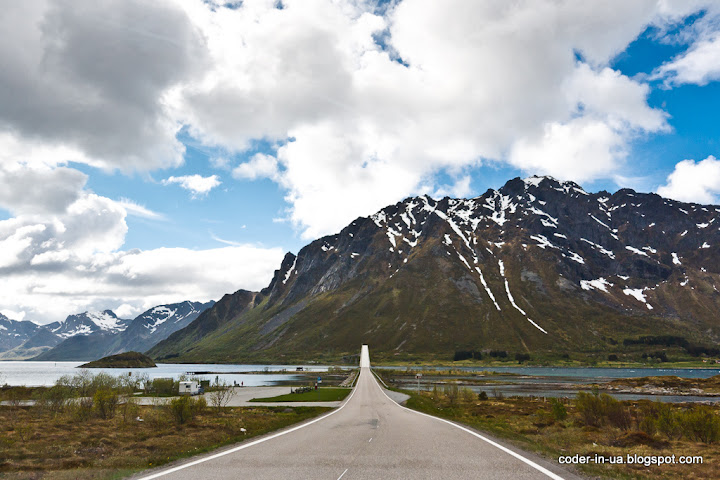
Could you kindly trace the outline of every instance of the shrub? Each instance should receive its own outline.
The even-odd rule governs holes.
[[[554,398],[550,400],[552,417],[557,421],[561,421],[566,419],[568,414],[566,408],[560,400]]]
[[[445,386],[444,393],[447,398],[450,405],[456,405],[459,395],[459,390],[458,385],[454,384],[446,387]]]
[[[618,361],[618,356],[615,354],[612,354],[608,355],[608,361]]]
[[[516,360],[520,363],[522,363],[526,361],[529,361],[531,358],[530,354],[524,353],[516,353],[515,356],[515,360]]]
[[[216,390],[208,394],[212,406],[218,409],[222,408],[227,406],[234,395],[234,389],[230,385],[225,382],[220,382],[217,386]]]
[[[183,424],[193,419],[197,415],[201,413],[208,405],[203,397],[195,398],[188,396],[180,396],[182,397],[173,398],[167,405],[170,413],[172,417],[177,424]]]
[[[93,409],[93,398],[89,397],[80,397],[76,403],[74,411],[75,416],[77,420],[84,421],[89,419],[92,413]]]
[[[489,353],[490,356],[494,358],[506,358],[508,355],[506,351],[495,350],[491,350]]]
[[[150,386],[150,390],[152,394],[157,395],[161,395],[165,396],[174,395],[178,393],[178,383],[171,378],[156,378],[151,381]]]
[[[478,399],[482,401],[484,401],[488,399],[488,396],[486,392],[485,391],[481,391],[478,395]]]
[[[463,388],[462,391],[462,396],[463,400],[465,403],[469,403],[473,402],[475,398],[475,394],[474,393],[471,389],[467,388]]]
[[[599,396],[586,393],[587,392],[578,392],[575,402],[576,409],[580,415],[582,421],[585,425],[592,426],[600,426],[602,423],[602,404]]]
[[[657,408],[657,415],[656,420],[657,430],[665,435],[670,439],[680,438],[682,433],[678,422],[676,416],[669,405],[660,404]]]
[[[684,436],[690,440],[703,442],[709,444],[717,442],[720,438],[720,419],[709,407],[701,405],[684,412],[680,412],[678,416],[678,423]]]
[[[64,410],[73,395],[72,390],[62,385],[55,385],[43,393],[38,403],[41,406],[52,412],[56,413]]]
[[[130,395],[122,405],[121,410],[123,421],[126,423],[132,422],[136,418],[139,416],[139,407],[135,398]]]
[[[106,388],[99,388],[93,396],[93,402],[95,411],[100,418],[105,419],[113,418],[118,404],[118,396],[117,391]]]
[[[629,411],[623,404],[607,394],[600,395],[602,406],[602,413],[605,420],[611,425],[624,430],[628,430],[631,425],[632,419]]]

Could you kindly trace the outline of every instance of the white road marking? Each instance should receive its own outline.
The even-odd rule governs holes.
[[[348,469],[344,469],[346,470],[339,476],[337,480],[340,480],[345,474],[346,472],[347,474]]]
[[[413,413],[421,415],[450,425],[466,432],[478,438],[520,460],[535,469],[546,475],[554,480],[564,480],[563,478],[538,464],[509,449],[469,429],[444,419],[413,410],[403,406],[397,403],[384,392],[379,383],[375,380],[375,384],[386,397],[393,403],[399,407]],[[376,379],[375,374],[371,378]]]
[[[340,407],[325,415],[303,424],[267,437],[262,438],[216,454],[193,461],[176,467],[141,478],[138,480],[149,480],[157,478],[212,460],[222,457],[278,437],[295,431],[325,419],[338,412],[344,408],[354,395],[356,389],[354,389],[350,395]]]

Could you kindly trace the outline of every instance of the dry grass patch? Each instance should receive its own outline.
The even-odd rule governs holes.
[[[101,479],[120,478],[136,471],[164,464],[176,459],[204,452],[220,446],[236,442],[299,422],[318,415],[329,409],[310,407],[292,409],[259,407],[254,408],[207,409],[180,425],[165,407],[136,405],[132,419],[120,415],[105,419],[94,416],[81,420],[73,409],[55,412],[35,407],[0,407],[0,479],[66,479]]]

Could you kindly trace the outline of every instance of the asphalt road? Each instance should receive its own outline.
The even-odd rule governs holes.
[[[201,478],[205,480],[246,478],[255,480],[296,479],[362,480],[377,479],[572,479],[579,478],[536,456],[504,447],[485,436],[442,420],[409,410],[389,399],[370,371],[367,348],[363,348],[361,359],[361,372],[355,389],[341,407],[315,420],[254,441],[250,441],[218,453],[195,459],[174,467],[146,474],[145,479],[159,478],[172,479]]]

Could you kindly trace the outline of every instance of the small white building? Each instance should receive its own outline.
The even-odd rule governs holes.
[[[199,386],[198,382],[194,381],[180,381],[179,384],[179,395],[199,395]]]

